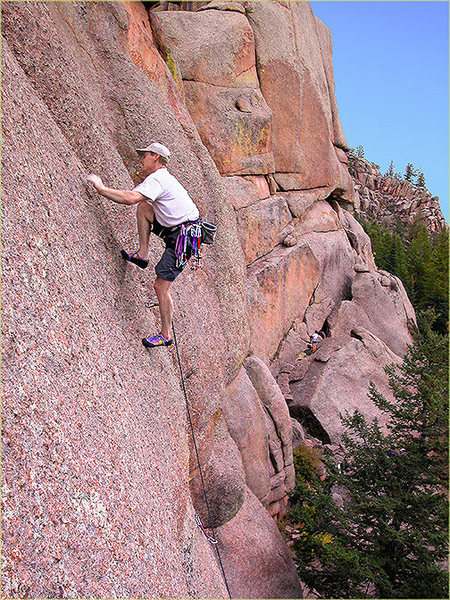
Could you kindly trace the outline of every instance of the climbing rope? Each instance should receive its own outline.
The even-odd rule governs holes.
[[[226,577],[219,550],[217,541],[215,537],[213,524],[205,487],[203,475],[195,437],[193,424],[191,416],[189,404],[187,396],[185,384],[175,330],[174,323],[172,322],[173,335],[180,374],[181,377],[182,387],[185,399],[188,417],[190,425],[194,447],[200,475],[204,496],[209,518],[210,528],[212,535],[209,535],[202,524],[199,516],[195,513],[195,519],[197,524],[211,543],[215,546],[224,581],[226,587],[231,600],[231,594]]]

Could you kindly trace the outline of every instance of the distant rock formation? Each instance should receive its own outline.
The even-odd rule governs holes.
[[[417,219],[421,220],[425,223],[430,234],[437,233],[443,229],[448,228],[439,203],[439,197],[433,197],[426,188],[417,186],[411,182],[388,176],[381,175],[379,166],[361,157],[356,156],[353,152],[348,152],[349,164],[349,171],[353,178],[355,192],[354,201],[355,208],[363,217],[394,227],[398,219],[405,227]]]
[[[305,2],[212,2],[193,11],[161,11],[150,16],[141,2],[2,2],[2,140],[3,250],[2,254],[3,406],[3,590],[5,597],[223,598],[227,593],[214,551],[195,523],[194,510],[207,523],[200,476],[188,429],[177,363],[172,351],[145,352],[139,340],[158,327],[158,314],[145,308],[153,276],[121,261],[120,249],[132,246],[136,236],[134,211],[99,198],[85,182],[88,172],[98,172],[110,186],[127,189],[138,183],[136,148],[153,141],[163,142],[173,151],[170,167],[193,197],[204,217],[218,224],[217,242],[205,250],[203,271],[185,271],[174,287],[175,321],[208,499],[233,598],[300,598],[303,592],[292,559],[273,521],[283,514],[294,479],[292,440],[313,434],[325,443],[340,441],[339,412],[358,408],[369,417],[380,415],[367,398],[370,377],[386,388],[382,365],[400,360],[411,338],[415,315],[400,281],[375,267],[369,238],[351,213],[360,206],[347,165],[347,147],[334,96],[330,33]],[[315,329],[323,336],[316,353],[308,357],[305,351]],[[154,264],[161,253],[160,240],[153,239],[150,258]]]

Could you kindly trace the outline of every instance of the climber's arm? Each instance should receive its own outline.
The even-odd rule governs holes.
[[[140,202],[148,200],[147,198],[138,192],[130,190],[118,190],[106,187],[99,176],[91,174],[86,179],[93,184],[98,193],[112,201],[119,204],[132,205],[138,204]]]

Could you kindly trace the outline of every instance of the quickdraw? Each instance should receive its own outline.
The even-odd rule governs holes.
[[[175,247],[175,254],[177,259],[176,266],[179,267],[183,267],[189,258],[189,252],[192,259],[189,267],[193,270],[201,268],[201,256],[200,252],[202,232],[200,222],[197,223],[183,224],[182,223],[180,232],[178,235]]]
[[[218,542],[214,537],[209,534],[208,533],[204,527],[197,513],[194,513],[194,517],[197,524],[202,531],[206,538],[213,544],[217,544]]]

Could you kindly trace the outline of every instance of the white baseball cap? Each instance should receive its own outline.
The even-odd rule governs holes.
[[[167,159],[170,157],[170,153],[169,149],[165,146],[159,143],[152,143],[147,147],[139,149],[136,149],[137,152],[152,152],[157,154]]]

